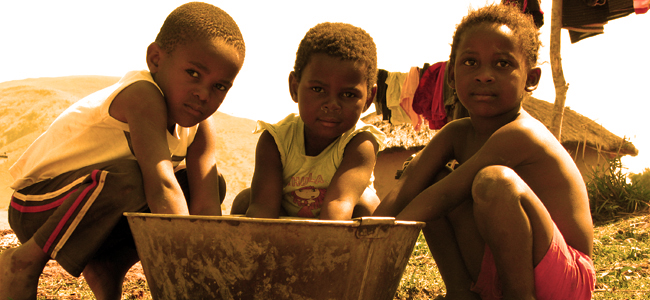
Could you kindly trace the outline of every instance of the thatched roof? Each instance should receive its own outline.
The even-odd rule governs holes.
[[[606,153],[636,156],[639,152],[632,143],[628,142],[605,129],[594,121],[568,108],[565,108],[561,137],[562,144],[565,148],[573,150],[587,146]],[[415,131],[411,124],[393,125],[386,121],[382,121],[382,116],[372,113],[362,118],[363,121],[377,127],[387,135],[386,144],[386,150],[411,149],[419,150],[425,146],[436,132],[427,128]],[[523,102],[524,109],[550,129],[553,104],[533,97],[530,97]]]
[[[632,143],[619,137],[607,130],[600,124],[566,107],[564,111],[563,122],[561,132],[561,142],[564,147],[568,149],[577,149],[585,146],[612,154],[616,154],[636,156],[639,152]],[[532,116],[539,120],[548,128],[550,128],[554,104],[532,97],[530,97],[523,102],[524,109]]]

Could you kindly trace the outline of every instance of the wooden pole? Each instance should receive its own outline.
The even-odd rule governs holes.
[[[568,85],[565,80],[563,73],[561,59],[561,40],[562,18],[562,0],[553,0],[552,6],[550,44],[550,58],[552,71],[552,75],[555,88],[556,94],[550,131],[561,142],[561,132],[566,96]]]

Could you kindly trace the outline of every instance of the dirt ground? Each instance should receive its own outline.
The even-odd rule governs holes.
[[[77,278],[70,275],[57,263],[52,260],[46,266],[40,279],[38,294],[39,299],[86,299],[92,295],[78,295],[70,291],[79,290],[76,286],[85,286],[86,284],[83,275]],[[141,264],[137,262],[126,275],[123,293],[123,299],[152,299],[147,287],[146,280]],[[0,252],[10,248],[14,248],[20,244],[15,234],[9,229],[0,230]]]
[[[0,231],[10,229],[7,218],[7,210],[0,208]]]

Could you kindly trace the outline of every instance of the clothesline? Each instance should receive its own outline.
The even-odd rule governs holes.
[[[427,62],[421,67],[414,66],[407,72],[390,72],[381,68],[378,72],[377,92],[374,101],[377,114],[381,114],[383,119],[395,125],[410,123],[416,131],[426,126],[432,129],[441,129],[448,121],[468,116],[466,109],[460,103],[453,91],[446,83],[445,72],[446,62],[442,61],[431,65]],[[568,30],[573,44],[588,37],[603,33],[604,24],[608,21],[623,17],[633,13],[640,14],[646,13],[650,7],[650,0],[564,0],[562,18],[563,23],[562,27]],[[516,3],[524,13],[531,14],[538,29],[544,24],[543,15],[538,0],[502,0],[502,3]]]
[[[377,92],[374,101],[377,114],[381,114],[383,119],[395,125],[407,123],[412,125],[415,130],[419,132],[425,125],[434,130],[442,128],[448,121],[467,116],[467,112],[458,100],[452,89],[446,83],[445,72],[447,61],[432,64],[426,63],[421,67],[412,66],[408,72],[390,72],[381,68],[378,72]]]

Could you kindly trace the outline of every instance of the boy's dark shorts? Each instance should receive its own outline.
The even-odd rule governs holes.
[[[136,160],[118,160],[87,167],[62,174],[54,178],[39,182],[18,191],[13,194],[8,212],[10,226],[22,243],[33,237],[36,243],[52,258],[73,276],[79,276],[89,261],[94,257],[108,252],[121,251],[126,248],[135,248],[132,236],[124,212],[145,212],[149,211],[145,197],[141,172]],[[186,174],[184,170],[177,172],[180,184],[187,183]]]

